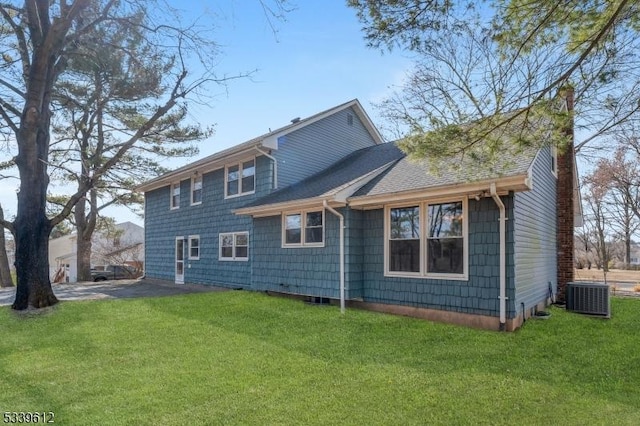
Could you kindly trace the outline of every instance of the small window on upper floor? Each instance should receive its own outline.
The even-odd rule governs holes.
[[[553,146],[551,148],[551,170],[553,174],[557,177],[558,170],[557,169],[557,160],[558,154],[557,147]]]
[[[196,205],[202,203],[203,179],[202,175],[197,175],[192,178],[191,183],[191,205]]]
[[[347,114],[347,123],[349,126],[353,126],[354,118],[352,114]]]
[[[180,206],[180,182],[176,182],[171,185],[170,204],[170,208],[173,209],[178,209]]]
[[[255,159],[251,159],[251,160],[231,165],[225,167],[225,198],[233,197],[243,195],[255,193]]]

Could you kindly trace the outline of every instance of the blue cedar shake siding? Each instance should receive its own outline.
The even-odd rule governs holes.
[[[494,201],[490,198],[484,198],[479,201],[469,200],[469,281],[464,281],[421,278],[384,277],[384,209],[363,211],[363,277],[362,284],[364,302],[395,304],[481,315],[499,316],[499,211]],[[513,249],[507,248],[507,296],[513,301],[514,291],[514,274]],[[506,207],[508,218],[513,211],[513,196],[506,196],[501,198]],[[507,246],[513,246],[513,221],[507,221]],[[515,312],[512,304],[507,304],[507,317],[512,318]]]
[[[267,291],[333,298],[339,298],[339,219],[327,211],[325,215],[325,247],[306,247],[282,248],[282,215],[258,218],[254,218],[253,256],[251,260],[252,264],[252,289],[260,291]]]
[[[557,281],[556,268],[556,179],[551,170],[551,153],[549,148],[543,148],[537,157],[532,167],[533,189],[527,192],[517,193],[515,197],[515,256],[516,290],[514,303],[518,313],[522,313],[522,308],[528,310],[549,296],[549,282],[555,295]]]
[[[298,182],[325,169],[356,150],[375,145],[375,142],[352,108],[348,108],[279,138],[277,150],[272,151],[272,155],[278,159],[278,185],[280,189]],[[351,121],[347,118],[352,117]]]
[[[345,209],[345,281],[346,293],[345,297],[348,299],[358,299],[364,296],[363,289],[364,245],[363,229],[365,225],[364,222],[364,212],[360,210]]]
[[[169,204],[169,186],[145,193],[145,207],[146,229],[145,238],[146,276],[155,278],[175,280],[175,240],[177,236],[200,235],[200,260],[189,260],[185,252],[185,282],[192,283],[213,284],[234,287],[249,287],[251,279],[251,262],[253,241],[253,225],[250,217],[233,215],[232,210],[270,192],[272,183],[272,161],[262,155],[256,158],[256,193],[228,199],[224,199],[224,168],[203,175],[203,189],[202,204],[190,206],[190,179],[181,181],[180,208],[171,211]],[[219,234],[221,233],[249,231],[249,261],[219,261]]]

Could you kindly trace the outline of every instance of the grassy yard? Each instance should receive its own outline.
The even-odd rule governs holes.
[[[612,320],[593,319],[553,308],[550,320],[530,320],[516,333],[489,332],[432,323],[415,319],[351,310],[341,317],[336,307],[320,307],[250,292],[227,292],[160,298],[62,303],[51,312],[26,319],[5,308],[0,308],[0,411],[54,411],[56,423],[68,425],[109,424],[455,424],[596,424],[637,425],[640,415],[640,299],[613,299]]]

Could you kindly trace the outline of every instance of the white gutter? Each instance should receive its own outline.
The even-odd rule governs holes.
[[[500,215],[499,220],[500,254],[499,252],[500,278],[500,291],[499,295],[500,305],[500,329],[501,331],[505,330],[506,324],[506,245],[506,214],[505,207],[497,192],[495,183],[491,183],[490,188],[490,192],[493,199],[499,209]]]
[[[334,209],[328,205],[327,201],[323,199],[323,204],[324,208],[328,210],[333,214],[339,218],[340,224],[340,247],[339,251],[340,263],[340,305],[341,313],[344,314],[345,310],[345,264],[344,249],[345,245],[344,236],[344,216]]]
[[[160,188],[174,182],[181,181],[190,178],[195,171],[205,174],[215,170],[224,168],[225,164],[229,162],[233,159],[241,158],[246,155],[254,152],[257,146],[249,146],[235,152],[227,152],[238,147],[233,147],[228,149],[201,159],[143,183],[135,187],[134,191],[143,193]]]
[[[274,173],[273,180],[273,189],[277,189],[278,187],[278,176],[277,163],[277,159],[271,155],[266,152],[262,150],[257,146],[255,146],[256,151],[257,151],[268,158],[273,161],[274,166],[273,173]]]

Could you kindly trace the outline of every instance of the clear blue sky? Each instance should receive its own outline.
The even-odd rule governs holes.
[[[258,0],[219,1],[207,0],[185,2],[176,0],[177,7],[186,8],[187,3],[191,14],[201,17],[199,23],[203,25],[209,22],[214,26],[214,38],[221,46],[219,75],[228,75],[257,70],[251,79],[233,80],[226,89],[213,88],[216,95],[208,105],[199,105],[192,109],[193,116],[205,125],[215,124],[215,136],[200,143],[200,153],[198,157],[166,163],[167,167],[177,167],[260,135],[268,131],[286,125],[294,117],[305,117],[355,98],[359,99],[375,123],[380,127],[382,123],[373,105],[389,93],[389,86],[399,83],[411,63],[409,58],[400,52],[386,53],[367,48],[354,10],[347,7],[345,0],[324,0],[320,1],[296,0],[295,9],[286,15],[286,21],[272,21],[279,31],[274,35]],[[16,213],[15,191],[18,182],[4,182],[0,188],[0,199],[8,219]],[[123,208],[107,212],[119,221],[129,220],[142,224],[141,220]]]
[[[239,143],[286,124],[294,117],[305,117],[357,97],[377,124],[377,112],[371,104],[381,100],[388,92],[388,87],[399,82],[410,64],[410,60],[399,52],[385,53],[367,48],[353,9],[347,8],[344,0],[298,1],[297,9],[288,14],[286,22],[276,22],[278,33],[274,35],[266,20],[257,0],[245,0],[241,2],[233,2],[219,13],[224,14],[217,22],[220,27],[217,38],[223,46],[220,69],[229,74],[257,69],[254,78],[234,81],[229,84],[228,93],[219,95],[202,115],[216,124],[216,134],[201,146],[201,154],[209,154],[234,144]],[[213,1],[201,1],[202,8]]]

